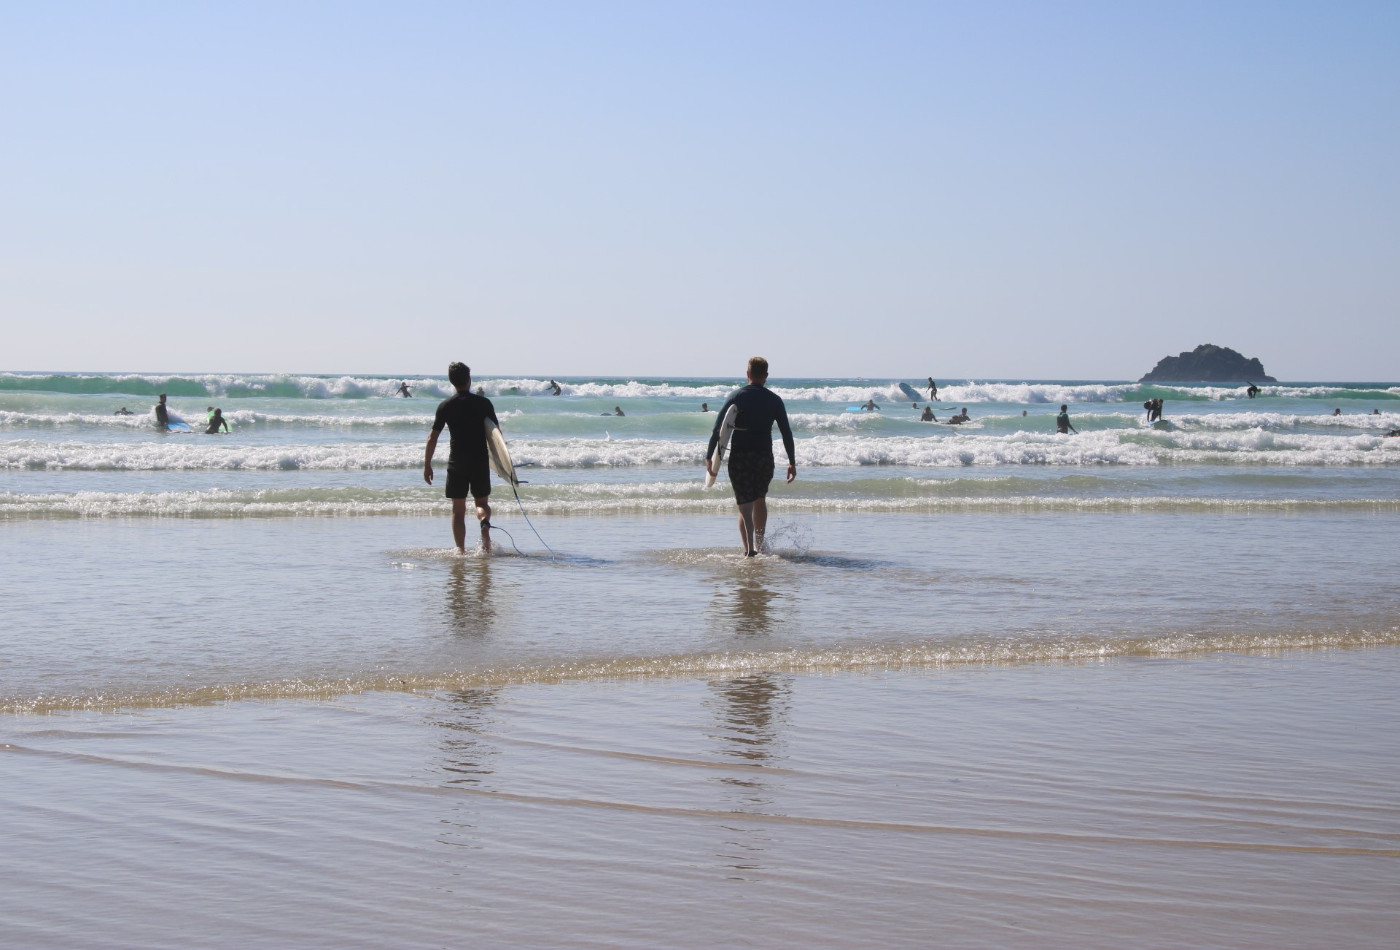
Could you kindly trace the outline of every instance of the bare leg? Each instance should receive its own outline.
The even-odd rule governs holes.
[[[480,524],[481,543],[483,551],[487,553],[491,552],[491,544],[489,536],[489,521],[491,514],[491,509],[487,497],[474,499],[476,506],[476,515]]]
[[[753,521],[754,531],[753,544],[750,549],[761,554],[764,549],[764,538],[766,530],[767,515],[766,498],[762,497],[753,502]]]
[[[456,548],[459,553],[465,553],[465,520],[466,500],[462,498],[452,498],[452,530]]]
[[[746,555],[755,550],[753,543],[754,537],[754,502],[739,505],[739,528],[741,535],[741,541]]]

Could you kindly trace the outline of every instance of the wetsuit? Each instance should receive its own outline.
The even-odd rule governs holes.
[[[734,490],[737,504],[744,505],[766,496],[774,471],[772,429],[774,422],[778,425],[789,464],[795,467],[795,446],[783,399],[764,386],[751,383],[730,395],[719,412],[705,455],[708,460],[714,453],[724,418],[731,404],[738,408],[729,447],[728,473]]]
[[[450,444],[446,498],[484,498],[490,495],[489,457],[486,439],[485,420],[489,419],[499,425],[492,403],[484,396],[460,392],[439,404],[431,431],[439,434],[445,425],[450,429]]]
[[[205,430],[205,434],[217,434],[221,426],[225,432],[229,431],[228,423],[221,414],[217,412],[210,416],[208,428]]]
[[[169,428],[169,418],[167,405],[162,402],[155,405],[155,416],[157,425],[162,428]]]
[[[1071,427],[1068,412],[1060,412],[1056,418],[1057,429],[1059,434],[1068,434]]]

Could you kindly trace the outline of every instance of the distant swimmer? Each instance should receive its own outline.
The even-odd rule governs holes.
[[[123,406],[112,414],[122,416],[127,416],[132,415],[131,411],[127,409],[127,407]]]
[[[479,396],[484,396],[484,387],[479,385],[475,390],[475,394]]]
[[[928,387],[930,391],[930,399],[936,401],[938,398],[938,388],[935,381],[932,377],[928,377]]]
[[[622,417],[626,415],[620,407],[621,406],[615,406],[612,414],[617,417]]]
[[[937,422],[930,403],[924,409],[920,417],[920,421],[927,422]]]
[[[700,411],[703,413],[707,413],[710,411],[708,407],[708,402],[702,402],[701,409]]]
[[[881,411],[881,407],[876,404],[872,398],[860,407],[864,411]]]
[[[206,424],[212,420],[215,412],[215,406],[208,406],[206,409]]]
[[[448,378],[457,393],[439,404],[425,450],[423,477],[427,484],[432,485],[434,476],[432,461],[441,431],[446,426],[450,431],[450,450],[445,494],[452,502],[452,532],[458,552],[465,552],[465,523],[466,497],[472,497],[479,522],[482,550],[491,551],[489,535],[491,510],[489,505],[490,481],[489,452],[486,439],[486,419],[499,424],[492,403],[483,396],[471,391],[470,367],[458,361],[448,366]]]
[[[168,429],[170,420],[167,404],[167,394],[162,393],[158,395],[159,401],[154,410],[157,426],[162,429]]]
[[[731,394],[720,411],[705,453],[707,473],[718,474],[710,468],[724,420],[730,406],[737,407],[737,419],[731,438],[727,469],[739,511],[738,523],[746,557],[756,556],[763,548],[767,517],[766,497],[774,472],[774,459],[772,445],[772,426],[777,423],[788,460],[786,480],[790,484],[796,477],[795,446],[783,399],[765,387],[769,371],[768,361],[761,357],[753,357],[748,362],[746,373],[748,385]]]
[[[406,381],[402,381],[397,390],[397,394],[405,398],[411,398],[412,394]]]
[[[1022,414],[1023,418],[1027,416],[1027,410],[1023,409]]]
[[[966,407],[963,407],[961,412],[952,416],[948,420],[948,424],[959,425],[970,421],[970,416]]]
[[[1261,390],[1254,384],[1250,382],[1246,391],[1248,398],[1253,399],[1255,398]]]
[[[212,413],[209,419],[209,424],[206,430],[206,434],[218,434],[220,426],[226,434],[230,430],[228,424],[222,415],[221,408],[215,408]]]
[[[1380,409],[1376,408],[1372,410],[1372,415],[1381,415]]]
[[[1068,434],[1071,432],[1078,435],[1078,430],[1074,427],[1070,421],[1067,406],[1062,404],[1060,408],[1060,412],[1056,418],[1057,432],[1060,434]]]
[[[1334,417],[1342,415],[1342,411],[1339,407],[1334,409],[1333,415]]]

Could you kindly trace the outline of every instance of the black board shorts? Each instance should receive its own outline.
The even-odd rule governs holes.
[[[727,470],[738,505],[744,505],[766,496],[774,473],[775,462],[771,452],[734,450],[730,452]]]
[[[448,463],[445,497],[454,499],[461,498],[484,498],[489,496],[491,491],[489,462],[483,461],[475,465],[456,465]]]

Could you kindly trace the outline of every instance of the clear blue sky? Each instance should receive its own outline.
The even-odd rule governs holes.
[[[442,373],[449,358],[467,359],[479,373],[736,375],[749,354],[767,354],[779,376],[1134,378],[1164,356],[1210,341],[1257,357],[1280,379],[1400,379],[1400,2],[698,2],[0,3],[0,369]]]

